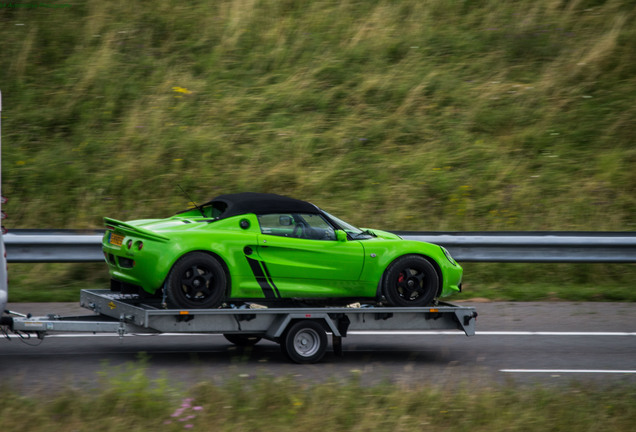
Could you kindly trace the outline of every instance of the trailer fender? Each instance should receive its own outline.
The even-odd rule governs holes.
[[[270,340],[278,340],[289,326],[293,322],[300,320],[307,320],[320,321],[324,322],[327,327],[328,331],[332,332],[334,336],[342,336],[342,333],[339,328],[338,323],[348,321],[348,317],[345,321],[343,318],[339,317],[334,320],[328,313],[287,313],[289,314],[278,315],[274,320],[266,332],[265,337]],[[347,323],[344,333],[346,334]],[[342,316],[346,318],[346,314]]]

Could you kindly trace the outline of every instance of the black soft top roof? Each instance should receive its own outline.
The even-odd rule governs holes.
[[[250,213],[260,214],[275,213],[310,213],[314,214],[319,213],[319,209],[313,204],[303,201],[275,194],[263,193],[246,192],[242,193],[220,195],[203,205],[211,205],[222,212],[219,217],[224,218]]]

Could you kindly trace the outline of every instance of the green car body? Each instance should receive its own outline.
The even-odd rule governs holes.
[[[362,301],[376,302],[385,298],[388,283],[402,300],[388,303],[399,306],[421,306],[434,298],[447,296],[461,290],[462,269],[443,247],[423,242],[404,240],[392,233],[376,230],[359,230],[306,202],[271,194],[245,193],[221,196],[198,208],[185,211],[167,219],[152,219],[123,222],[105,217],[106,230],[103,240],[103,249],[114,289],[126,292],[167,293],[168,299],[180,307],[217,307],[224,301],[280,301],[284,299]],[[413,261],[414,257],[428,262],[437,275],[417,270],[419,261]],[[424,294],[426,279],[435,284],[434,294]],[[392,269],[392,265],[403,257],[404,270]],[[413,290],[407,289],[407,283],[423,287]],[[389,272],[395,281],[385,282]],[[211,264],[197,264],[202,260]],[[196,291],[203,284],[204,290]]]

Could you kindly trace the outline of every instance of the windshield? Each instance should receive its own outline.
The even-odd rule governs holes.
[[[371,233],[362,230],[338,218],[323,210],[326,216],[339,226],[339,228],[345,231],[351,238],[356,239],[366,239],[374,237]]]

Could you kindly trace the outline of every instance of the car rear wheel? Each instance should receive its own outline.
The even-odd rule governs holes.
[[[184,256],[175,263],[168,277],[166,297],[170,303],[180,308],[216,308],[223,302],[226,292],[227,284],[227,277],[222,265],[213,256],[200,252],[195,252]]]
[[[386,299],[390,306],[408,307],[409,306],[425,306],[431,302],[436,296],[439,284],[439,277],[433,265],[426,259],[420,256],[412,255],[400,257],[390,265],[385,274],[383,281],[383,292]]]

